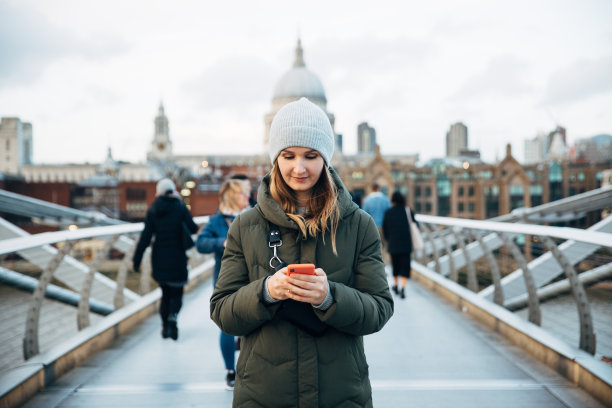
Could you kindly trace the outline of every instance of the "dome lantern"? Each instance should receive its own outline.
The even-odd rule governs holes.
[[[301,46],[301,40],[298,38],[297,46],[295,51],[296,57],[295,55],[295,60],[293,66],[294,67],[305,67],[305,65],[303,57],[303,50]]]

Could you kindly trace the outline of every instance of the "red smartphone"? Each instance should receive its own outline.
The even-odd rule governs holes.
[[[293,273],[305,274],[310,275],[316,275],[315,270],[315,268],[314,264],[291,264],[286,267],[290,276]]]

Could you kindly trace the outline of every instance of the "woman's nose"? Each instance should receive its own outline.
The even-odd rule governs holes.
[[[303,173],[305,171],[305,167],[303,161],[304,160],[298,159],[295,164],[294,171],[299,174]]]

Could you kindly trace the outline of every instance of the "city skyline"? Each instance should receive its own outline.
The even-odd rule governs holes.
[[[291,67],[296,39],[301,37],[307,67],[321,79],[327,96],[329,111],[336,116],[336,131],[342,134],[346,153],[351,154],[357,151],[357,124],[366,121],[375,129],[382,154],[419,153],[422,161],[445,154],[445,134],[454,122],[462,122],[469,128],[469,149],[480,149],[485,162],[503,158],[506,143],[511,142],[516,158],[523,160],[523,141],[561,125],[567,129],[569,143],[612,130],[612,28],[605,19],[612,14],[612,3],[591,0],[583,3],[545,1],[535,4],[525,1],[511,3],[472,1],[459,4],[441,1],[419,6],[393,2],[370,8],[359,2],[310,3],[268,2],[264,5],[239,2],[211,6],[197,2],[154,3],[143,2],[90,4],[67,0],[50,2],[0,0],[0,117],[15,116],[33,125],[34,162],[102,162],[110,145],[117,160],[144,161],[153,136],[153,123],[160,101],[164,103],[175,153],[230,154],[263,153],[264,116],[269,110],[275,84]]]

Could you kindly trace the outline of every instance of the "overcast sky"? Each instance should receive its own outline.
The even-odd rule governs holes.
[[[33,124],[35,162],[102,162],[110,145],[117,160],[144,161],[154,130],[153,120],[163,99],[175,153],[258,153],[263,151],[264,116],[270,109],[275,82],[292,66],[297,36],[301,35],[306,66],[321,79],[328,99],[328,110],[336,115],[336,131],[343,134],[346,154],[356,152],[356,126],[364,120],[375,128],[382,153],[419,153],[422,160],[445,155],[444,137],[451,124],[460,121],[468,126],[470,148],[480,149],[486,162],[501,158],[509,141],[517,158],[523,160],[523,141],[558,125],[566,127],[570,144],[578,139],[612,131],[612,0],[428,1],[277,1],[27,0],[0,0],[0,117],[15,116]]]

